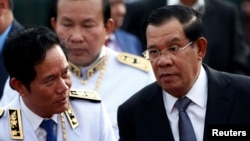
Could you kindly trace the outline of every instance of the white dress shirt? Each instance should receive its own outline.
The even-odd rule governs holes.
[[[41,117],[37,115],[28,108],[24,103],[21,97],[20,100],[21,106],[25,116],[26,116],[29,121],[31,121],[31,124],[37,136],[38,140],[39,141],[46,141],[46,134],[47,134],[45,130],[44,129],[40,127],[40,125],[44,119]],[[53,115],[51,119],[57,124],[57,118],[58,120],[57,116],[59,115]],[[54,134],[56,134],[56,125],[54,128]]]
[[[192,123],[197,140],[198,141],[203,141],[205,116],[207,101],[207,76],[205,71],[203,67],[201,67],[201,70],[197,80],[196,81],[193,86],[186,95],[190,100],[192,100],[191,104],[189,105],[186,111]],[[163,90],[164,107],[165,105],[166,112],[168,117],[175,141],[179,141],[179,137],[178,122],[179,117],[177,108],[174,106],[177,100],[177,98],[172,96],[168,93],[164,91]]]

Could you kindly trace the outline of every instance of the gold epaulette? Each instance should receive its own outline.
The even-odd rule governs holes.
[[[142,57],[127,53],[120,53],[117,57],[117,58],[120,62],[134,67],[144,71],[147,72],[151,70],[151,66],[149,61]]]
[[[0,109],[0,118],[3,116],[4,112],[4,110],[2,109]]]
[[[23,133],[22,124],[21,120],[22,122],[21,116],[20,109],[9,109],[8,116],[9,118],[10,132],[11,137],[13,140],[18,139],[23,140],[24,138]]]
[[[70,98],[82,99],[86,99],[94,102],[101,102],[101,99],[96,91],[87,90],[71,89],[69,93]]]
[[[70,124],[73,130],[74,129],[75,129],[79,124],[76,118],[73,110],[69,102],[69,107],[68,108],[65,112],[65,113]]]

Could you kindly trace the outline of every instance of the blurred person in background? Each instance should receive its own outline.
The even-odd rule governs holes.
[[[2,50],[4,46],[5,42],[8,37],[12,32],[21,28],[22,27],[18,21],[16,20],[15,19],[13,14],[14,4],[12,0],[0,0],[0,69],[0,100],[2,96],[5,83],[8,77],[8,74],[3,62],[3,59]]]
[[[112,33],[110,35],[106,43],[107,45],[107,47],[111,48],[119,52],[125,52],[141,56],[143,51],[141,42],[140,41],[137,36],[134,35],[120,28],[122,25],[124,21],[124,18],[126,14],[126,7],[124,1],[125,0],[110,0],[111,13],[111,17],[114,21],[114,29]]]

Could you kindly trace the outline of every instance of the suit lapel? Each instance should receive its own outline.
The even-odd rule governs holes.
[[[159,141],[166,141],[166,140],[170,141],[174,141],[172,133],[166,112],[163,101],[163,96],[162,91],[160,87],[156,82],[153,89],[156,89],[149,92],[151,96],[147,97],[145,105],[146,105],[146,108],[142,111],[145,122],[149,127],[151,130],[153,134],[152,136],[155,136],[156,140]]]
[[[232,90],[229,91],[230,86],[231,82],[224,79],[224,77],[221,77],[220,73],[207,67],[205,64],[204,67],[207,73],[208,81],[208,95],[207,106],[205,122],[204,139],[205,141],[207,138],[207,130],[209,127],[209,125],[223,124],[226,123],[229,116],[230,110],[233,104],[232,103],[233,96],[231,95],[233,94]]]
[[[20,23],[15,20],[14,20],[12,24],[12,26],[10,30],[10,33],[9,34],[14,31],[17,30],[21,29],[22,27]]]

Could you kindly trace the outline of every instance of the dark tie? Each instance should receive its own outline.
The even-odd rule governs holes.
[[[53,130],[55,122],[54,124],[54,122],[51,118],[50,120],[43,120],[43,121],[40,126],[42,128],[46,130],[47,136],[46,141],[56,141],[56,137]]]
[[[196,139],[192,125],[192,124],[186,112],[186,109],[191,102],[191,100],[186,97],[183,98],[179,99],[178,99],[175,105],[177,108],[179,112],[179,121],[178,125],[179,127],[179,131],[180,141],[196,141]]]

